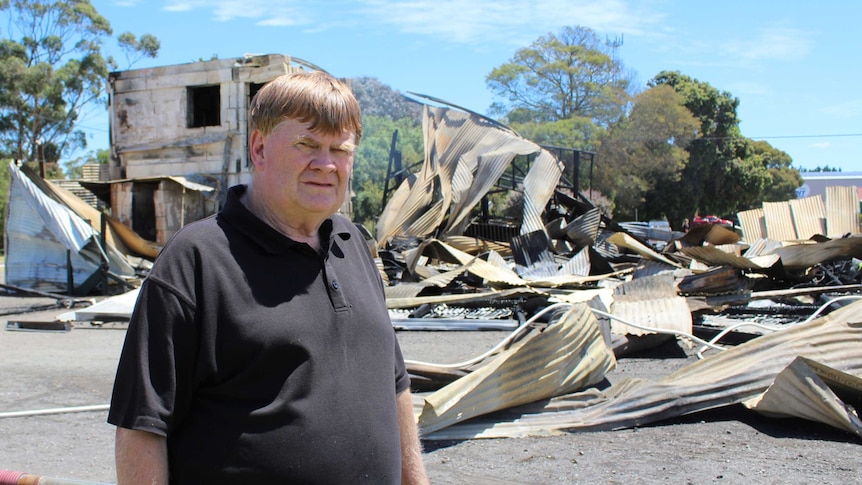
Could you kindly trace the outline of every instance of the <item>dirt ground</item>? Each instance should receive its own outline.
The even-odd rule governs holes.
[[[426,466],[434,484],[540,484],[575,483],[632,484],[655,483],[684,484],[717,483],[862,483],[862,438],[824,425],[795,419],[782,420],[763,418],[740,407],[728,407],[639,428],[616,431],[575,433],[556,437],[424,442]],[[119,325],[101,327],[77,326],[69,331],[24,331],[7,329],[7,321],[51,321],[66,308],[0,316],[0,413],[81,406],[105,406],[109,401],[116,363],[126,331]],[[58,414],[34,414],[17,417],[0,417],[0,469],[91,483],[114,483],[113,428],[105,422],[106,411],[100,407],[93,411]],[[460,361],[482,353],[507,336],[507,331],[464,331],[434,332],[400,331],[398,335],[406,358],[441,363]],[[690,352],[675,342],[647,355],[624,357],[607,377],[611,384],[627,377],[659,378],[696,360]],[[0,297],[0,310],[55,303],[52,299]]]

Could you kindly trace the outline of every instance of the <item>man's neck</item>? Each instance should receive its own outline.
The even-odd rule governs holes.
[[[302,221],[295,223],[284,217],[278,217],[265,203],[255,196],[253,190],[248,190],[240,200],[249,210],[253,214],[276,230],[295,241],[305,243],[312,247],[316,251],[320,251],[321,247],[319,233],[320,222]]]

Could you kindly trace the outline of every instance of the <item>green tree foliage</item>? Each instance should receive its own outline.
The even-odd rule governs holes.
[[[539,123],[566,120],[579,117],[588,119],[599,126],[606,126],[618,117],[627,100],[627,93],[630,83],[624,74],[623,66],[613,55],[612,47],[601,41],[595,32],[586,27],[564,27],[558,34],[550,33],[540,38],[527,47],[518,50],[509,62],[493,69],[486,79],[486,84],[496,96],[506,101],[494,103],[492,113],[507,116],[508,122],[534,122]]]
[[[826,166],[818,166],[812,169],[802,169],[802,171],[807,172],[842,172],[841,168],[831,167],[828,165],[824,165]]]
[[[763,191],[761,199],[766,202],[773,202],[784,201],[796,198],[796,190],[803,185],[804,181],[798,170],[792,167],[792,158],[786,153],[773,147],[767,141],[751,141],[752,157],[764,166],[768,172],[771,180]]]
[[[508,125],[522,136],[540,145],[553,146],[583,150],[591,150],[594,144],[594,140],[600,137],[599,134],[604,131],[593,124],[591,120],[581,117],[573,117],[573,118],[542,123],[528,122],[514,122]]]
[[[612,126],[602,140],[596,155],[600,161],[594,182],[597,189],[613,201],[613,213],[624,219],[648,212],[644,207],[645,195],[658,184],[669,185],[678,183],[689,157],[686,147],[697,136],[699,122],[685,106],[683,97],[668,86],[660,85],[647,90],[637,96],[628,115]]]
[[[396,120],[381,116],[363,116],[363,137],[355,155],[352,185],[355,193],[353,220],[363,224],[373,233],[376,221],[383,209],[382,201],[389,162],[393,135],[397,130],[396,149],[401,151],[401,157],[404,168],[421,163],[424,158],[424,146],[421,127],[415,119],[403,118]],[[391,185],[392,189],[397,188]]]
[[[403,164],[405,168],[422,162],[424,158],[424,145],[421,127],[421,104],[407,98],[397,91],[383,84],[375,78],[368,77],[350,78],[350,86],[357,98],[363,113],[363,135],[355,156],[352,183],[354,193],[353,208],[353,220],[366,226],[373,235],[376,222],[383,209],[382,203],[393,137],[397,131],[396,150],[400,151]]]
[[[113,58],[102,56],[103,42],[113,34],[110,24],[87,0],[57,1],[33,0],[0,0],[0,11],[8,20],[9,27],[0,43],[0,84],[4,85],[0,97],[0,146],[8,156],[22,160],[38,160],[46,147],[52,147],[55,162],[64,155],[87,146],[83,131],[76,128],[88,109],[103,104],[107,74],[117,66]],[[127,32],[119,37],[118,44],[130,60],[132,55],[156,57],[159,47],[158,39],[148,34],[137,38]]]
[[[758,201],[760,195],[771,180],[767,169],[757,158],[752,156],[750,142],[740,134],[737,115],[738,99],[707,84],[677,72],[663,71],[648,83],[652,86],[667,85],[683,96],[685,105],[700,122],[699,136],[688,145],[689,160],[682,172],[680,181],[667,180],[660,183],[645,196],[648,217],[667,216],[673,225],[678,225],[682,219],[697,212],[723,214],[729,214],[749,208]]]

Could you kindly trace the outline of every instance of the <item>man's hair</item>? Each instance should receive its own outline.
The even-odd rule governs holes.
[[[312,71],[285,74],[271,81],[261,88],[252,100],[249,110],[249,131],[259,130],[263,135],[269,135],[278,124],[287,119],[293,119],[305,123],[310,123],[309,129],[328,135],[338,135],[347,130],[354,132],[357,145],[362,133],[362,121],[360,107],[350,88],[341,81],[322,71]]]

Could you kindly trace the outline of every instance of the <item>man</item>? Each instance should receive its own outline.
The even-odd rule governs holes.
[[[426,483],[404,361],[385,307],[382,281],[361,234],[349,220],[335,214],[344,200],[362,125],[358,103],[347,87],[324,72],[285,75],[265,85],[254,98],[249,112],[252,183],[231,188],[220,214],[186,226],[166,245],[142,286],[119,363],[108,421],[117,426],[116,454],[119,483]]]

